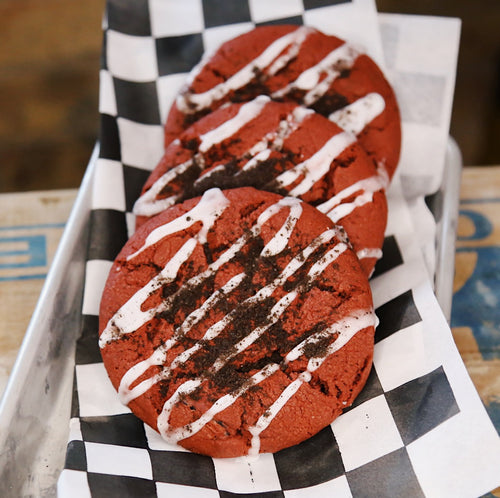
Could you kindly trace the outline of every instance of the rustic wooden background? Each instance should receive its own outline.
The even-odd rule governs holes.
[[[2,40],[0,52],[0,155],[2,162],[0,169],[0,191],[9,192],[25,190],[78,187],[89,158],[98,128],[98,74],[102,35],[101,22],[105,0],[86,0],[82,2],[67,0],[1,0],[0,5],[0,31]]]
[[[0,171],[0,192],[7,192],[78,187],[97,136],[98,124],[97,108],[99,59],[101,47],[101,21],[105,0],[88,0],[81,2],[66,0],[1,0],[0,5],[0,31],[2,38],[0,53],[0,156],[2,160]],[[500,35],[500,2],[496,0],[473,2],[469,0],[406,0],[377,0],[379,11],[456,16],[463,18],[462,38],[451,132],[461,147],[465,164],[500,164]]]

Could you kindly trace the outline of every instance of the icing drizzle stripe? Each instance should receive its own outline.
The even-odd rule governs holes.
[[[321,357],[314,357],[309,360],[306,370],[300,373],[299,376],[286,387],[279,396],[259,418],[256,424],[248,429],[252,436],[251,441],[251,446],[249,450],[249,455],[254,456],[259,453],[260,445],[260,434],[269,426],[272,421],[291,398],[300,388],[304,384],[309,383],[312,378],[311,374],[321,366],[327,358],[346,345],[355,334],[363,329],[377,324],[377,319],[373,311],[358,311],[341,320],[324,330],[316,334],[311,335],[304,341],[293,349],[285,358],[285,364],[295,360],[301,356],[304,346],[309,343],[313,343],[317,340],[327,336],[337,334],[335,341],[330,344],[327,349],[327,353]]]
[[[314,250],[322,244],[328,243],[335,234],[335,230],[328,230],[319,236],[287,265],[283,271],[273,281],[262,288],[217,322],[208,328],[203,337],[194,346],[185,350],[173,360],[169,366],[164,367],[163,371],[155,376],[155,382],[149,381],[142,385],[146,390],[159,380],[168,378],[172,370],[189,359],[194,354],[204,347],[205,343],[216,338],[232,321],[241,305],[256,303],[262,301],[268,297],[303,265]],[[347,249],[346,243],[339,243],[332,249],[315,265],[310,268],[309,275],[315,279],[331,262]],[[165,354],[178,340],[182,336],[180,329],[170,340],[161,347],[161,352],[155,351],[151,357],[143,362],[145,369],[140,368],[136,369],[141,375],[147,370],[146,363],[148,366],[162,364],[166,358]],[[144,392],[141,388],[135,390],[133,396],[130,387],[138,378],[127,372],[121,382],[119,391],[121,399],[130,401]],[[297,294],[289,293],[274,306],[269,314],[268,319],[276,322]],[[247,347],[265,332],[272,324],[270,324],[255,331],[247,338],[241,342],[241,346]],[[233,356],[241,352],[237,346]],[[188,329],[184,326],[182,333],[186,333]],[[223,365],[219,363],[217,369]],[[229,287],[229,281],[225,286]]]
[[[219,189],[211,189],[205,193],[197,205],[183,216],[169,223],[158,228],[156,233],[151,232],[144,245],[128,258],[131,259],[150,246],[168,235],[187,228],[197,221],[204,221],[200,231],[194,238],[188,240],[189,244],[184,251],[182,250],[167,264],[165,268],[144,287],[136,292],[117,312],[110,320],[100,336],[99,344],[102,349],[107,343],[118,339],[124,334],[132,332],[152,319],[156,314],[166,310],[171,306],[173,299],[166,298],[158,307],[145,311],[141,311],[141,305],[150,294],[174,278],[181,264],[188,259],[197,242],[201,243],[205,242],[207,232],[219,213],[228,206],[228,201]],[[267,255],[276,254],[280,247],[284,248],[295,224],[302,209],[300,199],[285,197],[267,208],[260,214],[255,225],[228,248],[203,272],[191,278],[186,282],[184,286],[195,286],[202,282],[223,265],[234,258],[251,237],[259,236],[262,227],[268,220],[282,208],[289,208],[290,212],[283,226],[289,227],[284,231],[280,230],[267,242],[265,250]],[[338,229],[332,229],[321,235],[330,239],[339,233]],[[173,260],[177,266],[173,272]]]
[[[303,383],[309,382],[312,378],[311,373],[318,369],[326,359],[348,343],[351,338],[358,332],[368,327],[376,325],[376,317],[373,310],[358,311],[320,332],[309,337],[293,349],[285,358],[283,363],[289,363],[301,356],[303,348],[308,343],[328,335],[336,334],[337,338],[327,349],[327,354],[319,358],[311,358],[305,371],[301,372],[296,380],[291,382],[282,392],[276,401],[267,408],[254,426],[248,429],[252,436],[249,455],[254,455],[259,452],[260,444],[260,435],[269,425],[290,398],[296,393]],[[229,407],[251,387],[264,381],[280,369],[280,365],[276,363],[270,363],[249,378],[239,389],[220,398],[198,419],[185,426],[174,429],[170,428],[168,420],[172,409],[181,396],[195,391],[203,382],[202,378],[187,381],[177,388],[176,392],[167,400],[158,419],[158,429],[163,438],[168,442],[175,443],[196,433],[212,420],[216,414]]]
[[[302,177],[301,181],[290,190],[289,195],[300,196],[308,192],[314,184],[328,174],[332,161],[356,140],[354,135],[345,131],[332,137],[312,156],[277,176],[267,186],[275,184],[287,188]],[[380,174],[370,180],[364,180],[348,187],[318,207],[324,212],[328,212],[329,217],[336,223],[362,205],[371,202],[373,198],[372,193],[387,186],[387,179]],[[235,176],[256,167],[262,162],[268,159],[273,150],[281,150],[284,141],[313,111],[298,106],[286,119],[280,122],[276,131],[268,134],[250,148],[245,157],[247,161],[241,170],[236,171]],[[171,196],[164,199],[157,198],[162,189],[189,168],[204,163],[203,154],[198,151],[195,161],[189,160],[168,171],[157,180],[150,189],[141,196],[134,207],[134,213],[138,215],[153,216],[177,201],[178,196]],[[235,117],[202,136],[203,153],[208,151],[213,146],[232,135],[242,126],[258,115],[269,101],[268,97],[262,96],[242,106]],[[210,176],[226,169],[226,165],[220,165],[202,174],[195,182],[195,186]],[[357,189],[368,191],[362,194],[360,198],[341,207],[336,207]],[[362,119],[364,127],[368,121]],[[363,117],[370,120],[370,116]]]
[[[232,118],[226,121],[219,126],[208,132],[200,136],[200,141],[199,150],[203,153],[208,151],[213,145],[221,143],[224,140],[236,133],[245,125],[254,119],[259,115],[266,104],[270,102],[270,98],[266,96],[260,96],[241,106],[236,115]]]
[[[289,195],[298,196],[307,193],[317,181],[324,177],[329,171],[332,161],[337,157],[350,145],[356,141],[355,135],[345,132],[341,132],[330,138],[317,152],[307,159],[279,175],[274,181],[283,187],[289,186],[303,176],[301,182],[290,190]]]
[[[368,123],[369,123],[384,111],[385,107],[385,100],[379,93],[369,93],[350,104],[330,114],[328,118],[345,130],[358,136]]]
[[[127,260],[131,260],[148,248],[167,236],[185,229],[197,222],[202,222],[202,227],[195,237],[197,241],[203,244],[206,240],[207,233],[217,218],[225,210],[229,203],[220,189],[214,188],[206,191],[199,202],[190,211],[168,223],[160,226],[148,234],[143,246],[135,252],[127,257]]]
[[[296,80],[291,82],[284,87],[270,94],[272,98],[282,98],[296,89],[306,91],[303,100],[304,105],[309,106],[313,104],[328,91],[334,80],[340,75],[343,70],[350,69],[353,65],[360,52],[351,45],[345,43],[332,51],[316,64],[308,68],[301,73]],[[322,80],[320,76],[324,76]]]
[[[190,159],[182,163],[169,170],[164,174],[152,185],[150,189],[143,193],[134,204],[133,211],[136,215],[148,216],[152,216],[160,212],[174,204],[178,199],[178,195],[161,198],[158,197],[161,192],[167,185],[193,166],[193,160]]]
[[[191,159],[168,170],[159,178],[155,182],[148,191],[144,192],[136,202],[133,209],[134,215],[151,216],[159,213],[177,201],[180,196],[172,196],[162,199],[158,197],[163,189],[190,168],[204,166],[205,162],[204,156],[200,149],[195,155],[195,160]],[[273,150],[281,150],[284,140],[294,132],[298,127],[313,111],[297,106],[286,118],[279,123],[278,128],[275,132],[270,132],[254,145],[250,149],[242,158],[249,159],[242,169],[236,172],[235,177],[243,171],[248,171],[267,159]],[[221,141],[231,136],[245,124],[237,116],[231,120],[227,121],[203,136],[205,137],[204,153],[208,152],[211,146],[217,145]],[[251,113],[254,118],[262,111],[269,99],[268,97],[262,96],[242,106],[240,113],[245,106],[250,106],[242,115],[247,116]],[[215,168],[202,172],[194,184],[196,185],[211,175],[226,169],[226,165],[222,164]],[[225,127],[230,122],[231,126]]]
[[[382,257],[383,253],[381,249],[379,248],[364,248],[356,252],[358,259],[374,258],[379,259]]]
[[[199,308],[189,313],[170,339],[154,351],[150,357],[131,367],[122,378],[119,389],[121,399],[125,404],[143,394],[160,380],[168,379],[175,368],[184,363],[209,341],[214,339],[231,323],[237,312],[239,306],[261,302],[270,296],[307,262],[315,250],[339,234],[337,227],[324,231],[289,262],[277,277],[240,303],[221,319],[207,329],[203,337],[192,346],[176,356],[169,365],[165,365],[168,351],[222,299],[239,286],[245,277],[244,273],[237,274],[227,281],[222,288],[213,292]],[[152,310],[142,311],[141,306],[150,294],[175,277],[181,265],[188,260],[197,244],[206,242],[206,234],[217,218],[228,207],[229,202],[219,189],[211,189],[205,193],[196,206],[183,216],[151,232],[141,247],[128,258],[131,259],[162,239],[201,220],[201,225],[197,233],[187,240],[156,277],[133,295],[111,319],[101,336],[100,345],[104,348],[109,341],[119,339],[123,333],[131,333],[152,318],[160,311],[172,305],[172,295]],[[253,385],[260,383],[275,373],[281,366],[271,362],[252,376],[241,386],[232,392],[223,396],[195,421],[183,427],[172,429],[169,425],[170,412],[182,397],[195,391],[207,380],[205,374],[182,383],[165,403],[158,419],[158,430],[167,441],[178,441],[192,435],[212,420],[215,415],[232,404]],[[296,224],[302,213],[302,202],[296,198],[286,197],[264,209],[248,232],[227,249],[204,271],[188,280],[184,285],[200,283],[237,254],[249,239],[258,235],[265,223],[282,209],[289,210],[286,219],[261,252],[261,258],[278,254],[285,249]],[[229,354],[216,360],[207,370],[207,374],[217,372],[233,357],[248,348],[274,324],[308,284],[303,282],[297,288],[281,297],[268,313],[266,324],[255,328],[245,337],[236,343]],[[310,358],[306,372],[302,372],[296,380],[292,382],[266,411],[252,429],[252,446],[250,452],[257,452],[260,445],[260,434],[304,383],[309,382],[312,372],[318,368],[325,358]],[[340,321],[319,333],[309,336],[285,356],[283,362],[288,363],[299,357],[306,345],[330,334],[339,335],[328,348],[327,355],[332,354],[346,343],[359,330],[366,327],[365,322],[357,315]],[[342,241],[329,249],[317,260],[311,263],[307,273],[310,282],[318,276],[349,247]],[[152,366],[161,366],[162,370],[130,388]],[[362,312],[372,317],[373,312]]]
[[[177,108],[182,112],[189,114],[194,113],[211,106],[214,101],[222,99],[230,92],[238,89],[249,83],[255,76],[255,71],[264,69],[276,60],[284,50],[291,45],[295,45],[300,46],[306,38],[311,29],[302,25],[301,27],[279,38],[272,43],[259,55],[256,58],[223,82],[204,92],[200,93],[185,93],[178,96],[176,100]],[[282,65],[286,65],[290,57],[293,53],[293,50],[288,56],[284,55],[276,61],[275,65],[271,67],[271,71],[277,71]],[[197,68],[198,73],[202,68]]]
[[[215,291],[202,305],[187,316],[183,322],[174,332],[173,336],[155,350],[150,357],[138,363],[129,369],[122,377],[118,391],[122,403],[127,404],[132,400],[143,394],[165,376],[162,372],[152,377],[143,381],[133,388],[129,387],[152,366],[159,366],[164,364],[166,360],[166,354],[178,341],[181,337],[185,334],[195,325],[204,318],[211,308],[239,286],[245,276],[243,272],[233,277],[223,286]]]

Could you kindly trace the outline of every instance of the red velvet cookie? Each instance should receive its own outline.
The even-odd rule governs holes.
[[[138,226],[149,216],[155,215],[170,205],[201,194],[210,187],[231,188],[249,186],[299,198],[315,206],[344,228],[368,275],[381,255],[387,216],[387,206],[384,190],[387,180],[376,168],[353,134],[346,132],[320,114],[291,102],[281,103],[272,101],[265,95],[243,104],[232,104],[222,107],[197,121],[168,146],[162,159],[144,186],[142,195],[134,206]]]
[[[228,102],[240,102],[250,100],[261,94],[270,95],[274,100],[294,101],[313,109],[355,134],[364,148],[376,161],[379,167],[384,167],[389,177],[393,176],[399,159],[401,139],[401,130],[399,110],[393,90],[374,61],[355,47],[333,36],[327,35],[309,27],[285,25],[275,25],[256,28],[225,43],[210,57],[206,56],[192,71],[185,86],[174,103],[167,118],[165,129],[165,144],[167,145],[178,136],[180,132],[202,116]]]
[[[103,293],[100,314],[100,345],[104,364],[121,399],[131,410],[170,442],[178,443],[191,451],[218,457],[231,457],[262,452],[274,452],[307,439],[332,422],[353,401],[365,383],[372,364],[375,318],[368,280],[341,229],[313,207],[297,199],[246,187],[232,190],[209,189],[204,195],[173,206],[143,225],[120,252],[112,268]]]

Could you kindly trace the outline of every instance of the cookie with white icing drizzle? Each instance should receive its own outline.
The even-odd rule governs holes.
[[[100,346],[104,364],[122,401],[167,440],[193,451],[219,458],[278,451],[309,438],[331,422],[352,403],[366,381],[372,364],[375,315],[368,281],[341,228],[310,205],[299,200],[247,187],[227,190],[209,189],[201,196],[170,207],[140,227],[117,256],[104,289],[100,313]]]
[[[271,96],[274,100],[293,101],[315,110],[356,135],[363,146],[380,168],[384,167],[390,179],[393,175],[398,163],[401,143],[401,131],[400,116],[395,94],[377,64],[357,47],[336,37],[306,26],[275,25],[258,27],[224,43],[213,54],[205,55],[197,66],[191,72],[186,83],[171,108],[165,126],[165,146],[174,140],[180,132],[202,116],[228,102],[248,101],[262,94]]]
[[[170,205],[201,194],[209,188],[231,188],[249,186],[299,198],[315,206],[344,228],[367,274],[371,273],[377,260],[381,255],[387,216],[387,206],[384,189],[389,181],[382,170],[377,170],[373,162],[352,134],[343,130],[320,114],[291,102],[287,103],[274,102],[268,96],[260,96],[253,100],[242,104],[229,104],[202,118],[186,130],[168,146],[163,157],[148,179],[134,207],[138,226],[149,217],[157,214]]]

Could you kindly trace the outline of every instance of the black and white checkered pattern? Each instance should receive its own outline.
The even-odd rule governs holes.
[[[472,417],[462,388],[456,388],[466,375],[455,354],[453,362],[442,361],[442,351],[434,350],[435,334],[447,348],[452,347],[448,331],[430,290],[418,246],[414,243],[411,219],[397,178],[389,193],[390,215],[383,257],[378,263],[372,281],[378,324],[373,369],[367,384],[353,406],[323,431],[300,445],[254,459],[211,459],[169,444],[122,405],[105,372],[97,342],[99,300],[112,262],[132,231],[132,206],[143,184],[163,152],[163,123],[171,101],[189,70],[207,49],[260,23],[277,22],[309,23],[332,33],[342,19],[352,21],[359,18],[376,32],[375,8],[371,0],[338,1],[318,0],[243,0],[231,3],[220,0],[108,0],[100,88],[100,151],[95,173],[90,237],[83,304],[81,336],[77,344],[73,402],[65,467],[58,484],[59,496],[128,497],[245,497],[402,496],[431,496],[444,487],[449,492],[451,469],[462,477],[470,474],[467,464],[477,455],[473,450],[462,462],[450,445],[450,436],[462,435],[462,426]]]

